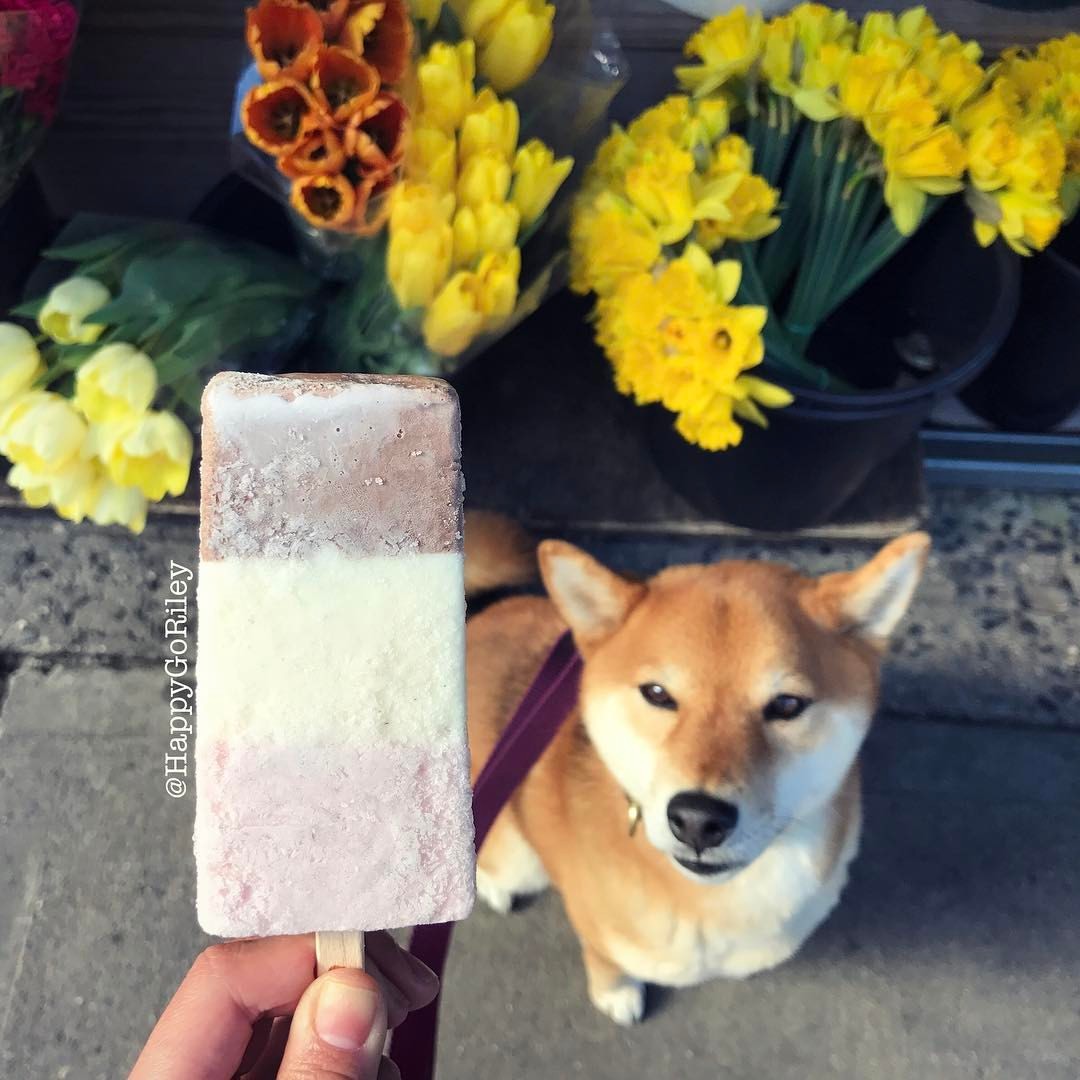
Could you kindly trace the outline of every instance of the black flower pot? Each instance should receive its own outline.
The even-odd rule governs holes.
[[[881,271],[846,302],[819,330],[810,346],[810,358],[860,389],[853,393],[836,393],[800,388],[768,361],[762,373],[792,390],[797,400],[787,408],[770,411],[767,431],[746,424],[740,447],[708,453],[686,442],[674,429],[672,414],[657,406],[639,411],[652,452],[672,486],[704,514],[735,525],[767,531],[787,531],[824,524],[856,492],[876,467],[892,457],[919,428],[938,398],[966,386],[986,367],[1008,334],[1016,314],[1019,291],[1017,259],[1002,243],[981,250],[971,235],[969,214],[949,208],[935,216]]]
[[[1080,407],[1080,345],[1076,333],[1076,321],[1080,306],[1080,266],[1052,249],[1024,261],[1019,312],[1014,327],[991,365],[960,396],[969,409],[996,426],[1010,431],[1039,432],[1053,428]]]
[[[0,318],[21,299],[23,286],[33,267],[41,250],[48,245],[55,233],[56,225],[39,183],[33,173],[27,173],[19,183],[6,203],[0,205]]]

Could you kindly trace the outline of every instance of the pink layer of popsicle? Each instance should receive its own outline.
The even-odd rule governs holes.
[[[198,783],[205,795],[196,816],[196,846],[200,853],[198,895],[200,923],[209,932],[225,936],[253,934],[264,935],[338,929],[371,929],[456,920],[466,916],[473,904],[473,848],[459,826],[470,814],[466,747],[437,751],[399,744],[365,748],[234,748],[218,740],[200,752]]]

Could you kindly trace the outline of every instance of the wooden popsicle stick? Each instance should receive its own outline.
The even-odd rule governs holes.
[[[316,975],[320,976],[333,968],[346,968],[364,970],[364,931],[345,931],[343,932],[316,932]]]

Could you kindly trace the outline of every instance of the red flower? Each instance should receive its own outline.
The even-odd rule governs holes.
[[[78,21],[77,9],[67,0],[0,0],[0,84],[24,91],[24,105],[28,113],[46,122],[51,121],[57,106]]]

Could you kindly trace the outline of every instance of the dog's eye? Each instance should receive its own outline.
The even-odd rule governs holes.
[[[677,709],[677,704],[675,700],[662,685],[655,683],[641,684],[639,689],[644,699],[651,705],[658,708],[673,710]]]
[[[776,721],[793,720],[802,714],[811,703],[810,699],[788,694],[781,694],[773,698],[765,707],[764,716],[767,721]]]

